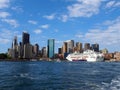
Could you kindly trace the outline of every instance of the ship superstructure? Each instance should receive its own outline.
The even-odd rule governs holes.
[[[85,61],[92,62],[99,61],[103,61],[104,59],[104,57],[102,53],[93,51],[94,50],[87,50],[82,53],[77,53],[77,52],[69,54],[68,55],[66,58],[67,60],[72,61]]]

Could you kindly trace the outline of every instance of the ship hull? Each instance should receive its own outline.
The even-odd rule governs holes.
[[[77,60],[71,60],[74,61],[86,61],[88,60],[79,59]]]
[[[94,58],[87,58],[85,59],[66,59],[69,61],[81,61],[94,62],[100,62],[104,61],[104,58],[99,58],[101,59],[97,58],[96,59]]]

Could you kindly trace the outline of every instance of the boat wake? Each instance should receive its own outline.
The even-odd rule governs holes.
[[[21,73],[18,75],[14,75],[14,78],[18,79],[16,78],[20,79],[18,78],[24,79],[22,78],[27,79],[33,80],[38,79],[32,76],[28,73]]]
[[[101,90],[120,90],[120,75],[119,77],[115,77],[117,78],[112,79],[110,83],[106,83],[102,82],[103,86],[102,86]]]

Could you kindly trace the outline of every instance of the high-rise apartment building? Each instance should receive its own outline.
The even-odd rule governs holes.
[[[74,40],[68,40],[67,43],[67,52],[69,53],[73,53],[74,44]]]
[[[17,36],[15,36],[12,44],[12,56],[11,54],[12,58],[18,58],[18,47]]]
[[[13,46],[16,46],[18,45],[17,38],[17,36],[15,36],[13,42]],[[16,47],[14,47],[14,48],[15,48]]]
[[[53,39],[49,39],[48,41],[48,45],[47,52],[48,58],[54,58],[54,52],[55,44],[55,40]]]
[[[91,48],[93,48],[91,49],[97,52],[99,52],[99,44],[95,43],[97,44],[92,44]]]
[[[72,53],[74,48],[74,40],[69,40],[63,43],[63,48],[62,46],[63,50],[62,49],[64,55],[64,53]]]
[[[36,43],[33,47],[33,52],[36,58],[37,55],[38,57],[39,51],[39,45],[37,44]]]
[[[23,32],[22,37],[22,58],[29,58],[29,56],[25,54],[29,51],[24,51],[27,50],[28,50],[30,44],[30,40],[28,39],[30,39],[30,35],[26,32]]]
[[[63,55],[65,53],[67,53],[67,42],[64,42],[63,44],[62,51]]]
[[[22,58],[23,52],[22,42],[20,42],[18,48],[18,57],[21,58]]]
[[[85,43],[84,46],[84,50],[90,49],[90,43]]]
[[[82,44],[83,43],[77,42],[76,43],[77,52],[81,52],[80,53],[83,51]]]
[[[62,48],[58,48],[58,54],[62,54]]]
[[[47,57],[47,49],[48,48],[44,47],[43,46],[42,50],[41,54],[42,52],[42,57],[45,58]]]
[[[28,42],[28,44],[24,44],[24,53],[23,58],[27,59],[31,59],[32,57],[32,44],[31,46]]]
[[[69,53],[73,53],[74,49],[74,40],[69,40],[65,42],[64,41],[62,48],[62,54],[65,59],[66,57]]]

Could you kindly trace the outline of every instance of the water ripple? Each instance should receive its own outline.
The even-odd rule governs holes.
[[[0,90],[120,90],[120,63],[116,63],[100,62],[93,63],[81,62],[62,62],[58,63],[54,62],[49,62],[43,61],[41,62],[0,62]]]

